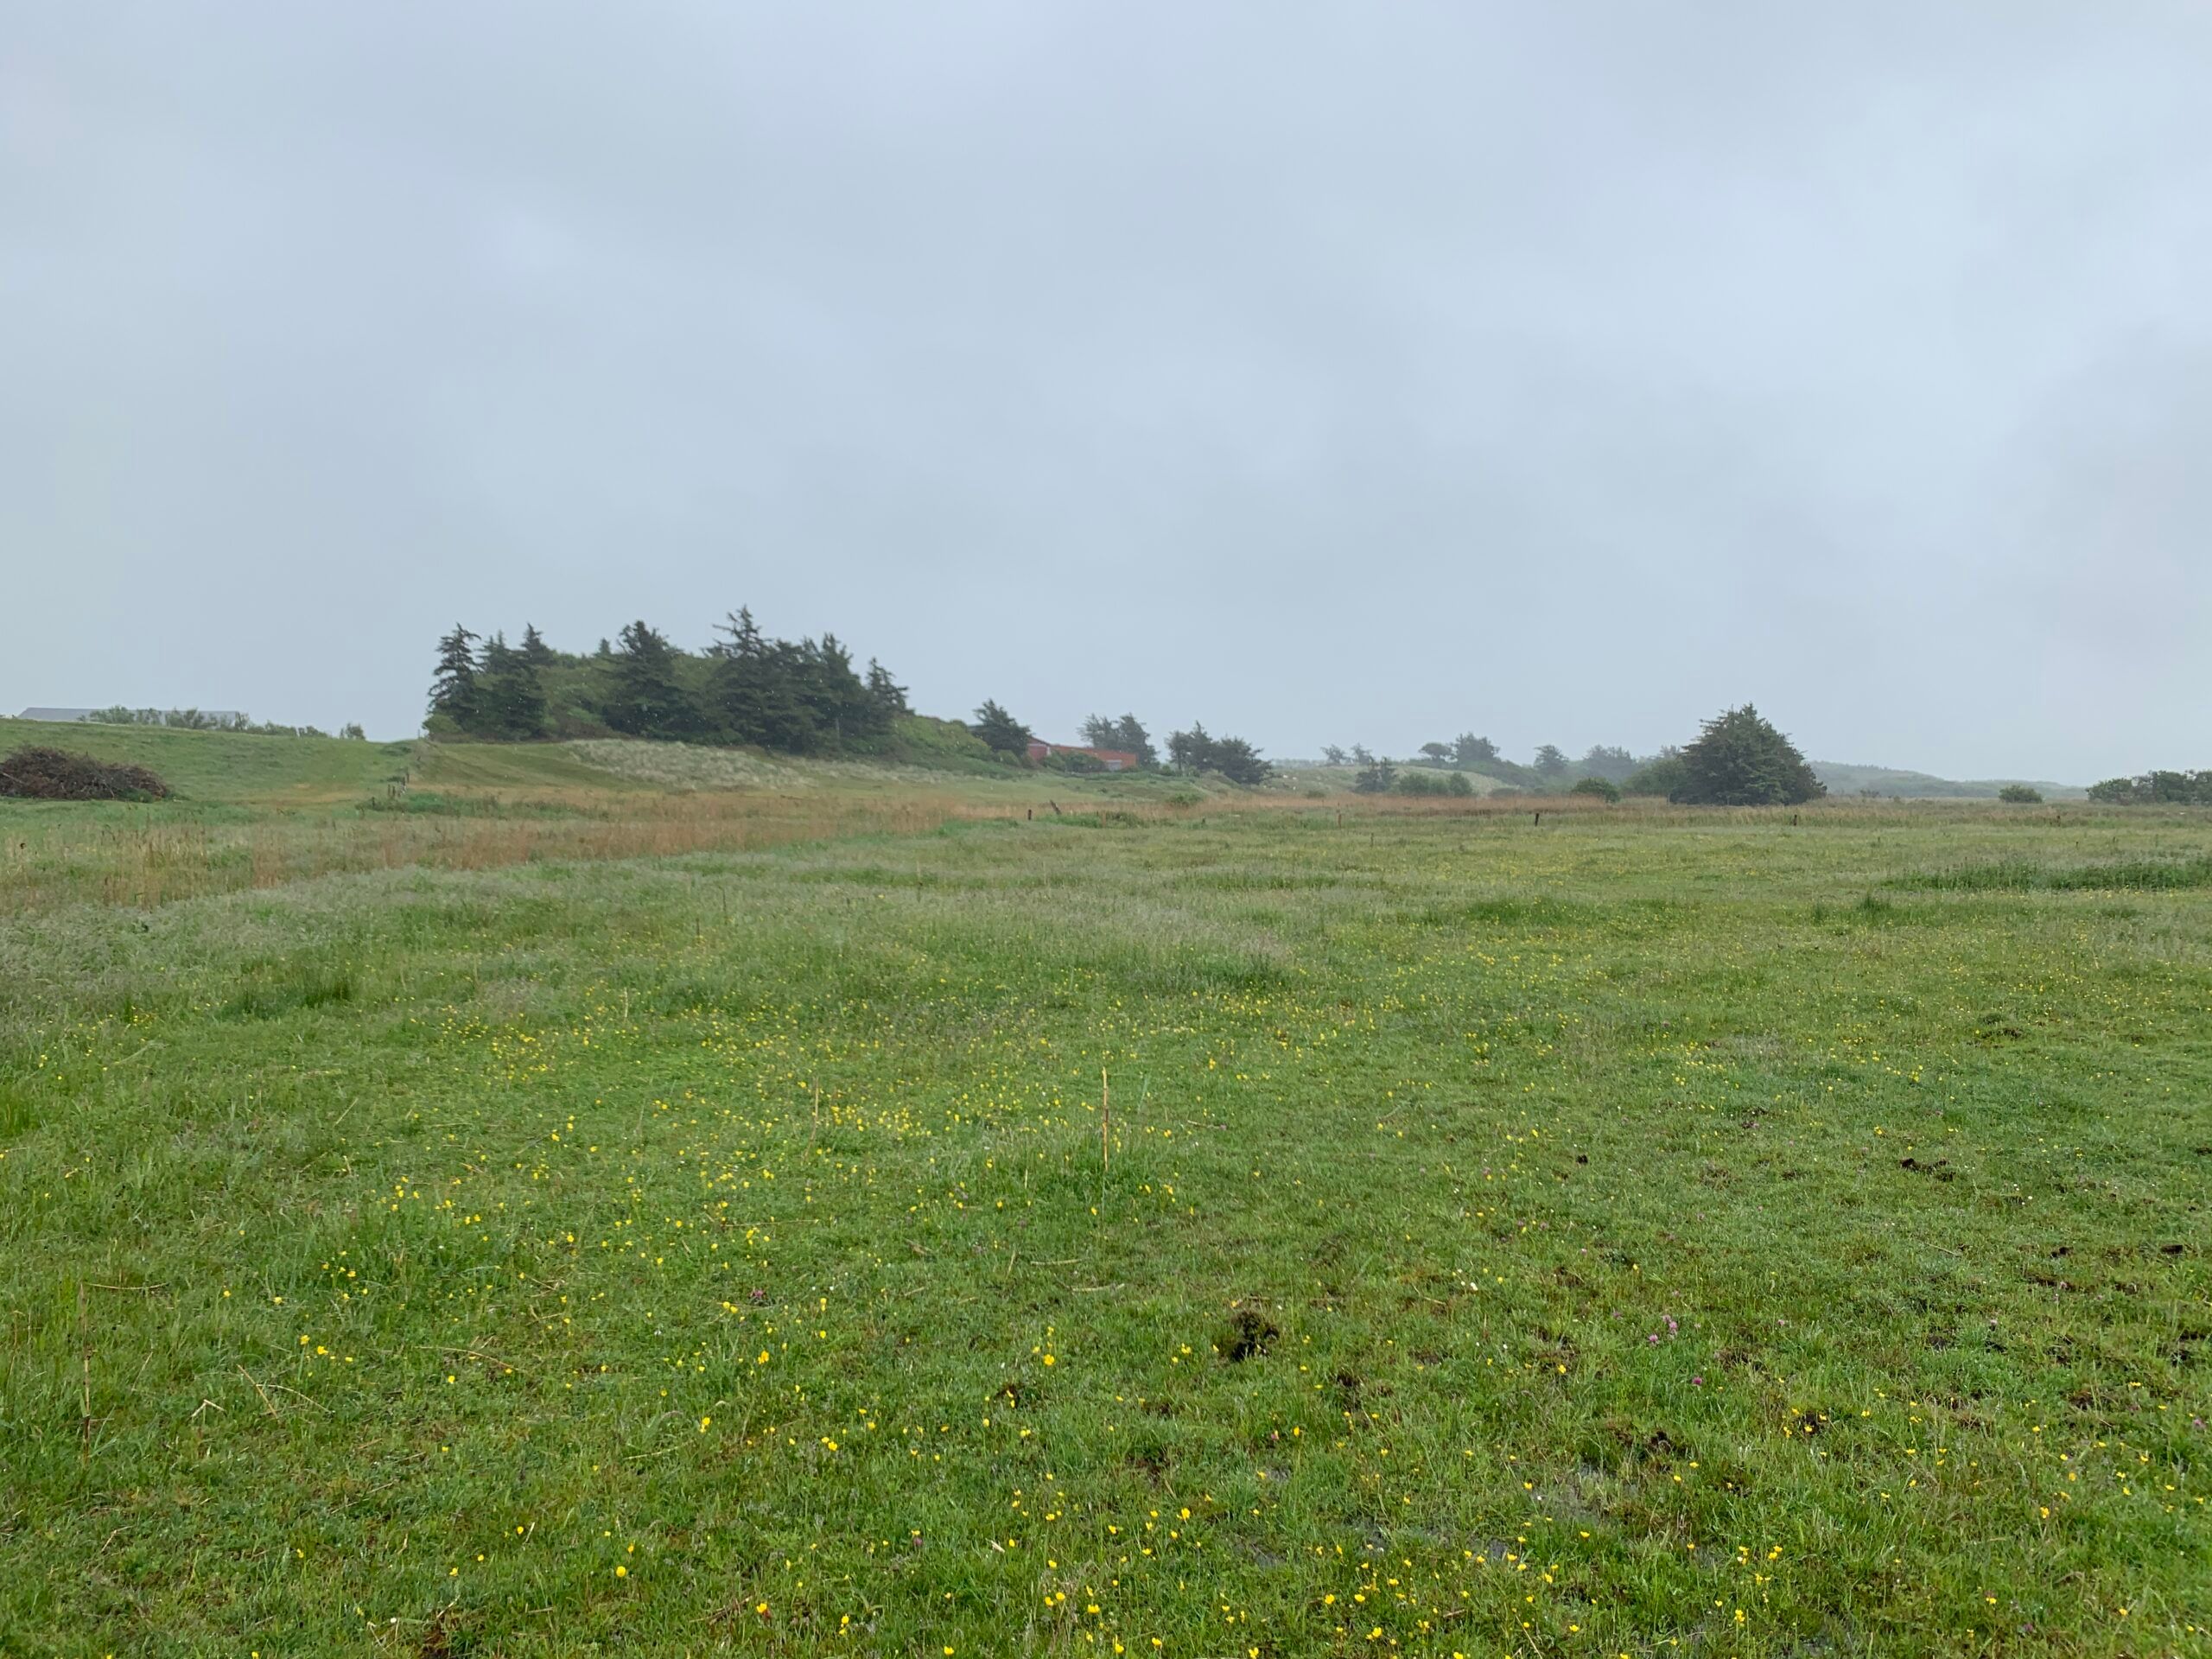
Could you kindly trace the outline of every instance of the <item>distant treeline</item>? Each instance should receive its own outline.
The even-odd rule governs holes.
[[[1065,747],[1033,758],[1034,733],[995,701],[987,701],[967,723],[916,716],[903,686],[874,658],[861,671],[835,634],[791,640],[771,638],[742,607],[717,626],[718,638],[702,652],[686,652],[643,620],[633,621],[588,655],[556,651],[528,623],[514,645],[501,632],[483,637],[458,624],[440,641],[426,726],[430,734],[504,741],[613,735],[694,743],[749,745],[787,754],[892,756],[939,765],[999,764],[1078,772],[1104,770],[1103,760]],[[1244,739],[1213,736],[1196,723],[1169,738],[1170,764],[1177,770],[1249,785],[1266,782],[1274,769]],[[1145,726],[1133,715],[1090,716],[1082,728],[1087,747],[1134,756],[1140,770],[1158,770],[1160,760]]]
[[[793,641],[767,637],[742,607],[717,627],[720,637],[702,652],[686,652],[641,620],[632,622],[588,655],[556,651],[531,625],[512,645],[500,632],[486,638],[458,625],[441,640],[427,729],[440,734],[508,741],[614,734],[673,741],[750,744],[796,755],[872,751],[909,710],[905,690],[873,658],[863,675],[834,633]]]
[[[1479,774],[1516,788],[1534,791],[1556,791],[1589,777],[1624,785],[1642,768],[1677,751],[1663,751],[1661,756],[1638,758],[1624,747],[1595,744],[1578,760],[1554,745],[1541,745],[1527,765],[1507,760],[1493,740],[1468,731],[1452,741],[1424,743],[1414,756],[1398,761],[1377,757],[1363,745],[1324,747],[1324,765],[1368,770],[1380,765],[1389,768],[1401,793],[1460,793],[1447,782],[1435,788],[1397,781],[1399,766]],[[1371,777],[1364,792],[1376,792]]]
[[[1583,794],[1613,801],[1625,795],[1663,798],[1681,804],[1800,804],[1827,792],[1802,755],[1779,730],[1747,704],[1705,721],[1695,741],[1640,760],[1624,748],[1595,746],[1578,765],[1552,744],[1541,747],[1529,767],[1505,762],[1491,740],[1466,733],[1452,742],[1424,744],[1421,760],[1401,766],[1358,746],[1323,751],[1327,765],[1357,766],[1352,786],[1357,792],[1423,795],[1471,795],[1469,772],[1481,773],[1519,789]]]
[[[244,713],[219,713],[191,709],[135,709],[119,704],[91,712],[80,717],[81,723],[148,726],[175,729],[235,733],[259,735],[311,737],[365,740],[365,729],[357,722],[348,722],[334,734],[314,726],[256,721]]]
[[[2110,779],[2092,785],[2086,793],[2092,802],[2123,804],[2183,804],[2212,805],[2212,770],[2155,771],[2140,776]]]

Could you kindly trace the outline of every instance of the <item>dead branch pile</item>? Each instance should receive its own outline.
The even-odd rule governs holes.
[[[139,766],[103,761],[92,756],[44,747],[27,746],[0,760],[0,797],[69,801],[146,800],[167,798],[172,792],[158,774]]]

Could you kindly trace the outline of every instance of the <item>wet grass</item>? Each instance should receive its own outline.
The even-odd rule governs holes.
[[[439,868],[425,860],[127,907],[70,903],[0,918],[0,1642],[10,1653],[1681,1654],[2164,1654],[2206,1650],[2212,1369],[2212,892],[2190,882],[1891,887],[1901,869],[2184,868],[2212,859],[2212,832],[2183,814],[2021,821],[1996,809],[1765,816],[1346,814],[1290,808],[1076,827],[998,817],[779,843]]]

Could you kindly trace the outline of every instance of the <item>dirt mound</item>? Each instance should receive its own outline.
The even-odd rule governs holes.
[[[161,799],[172,792],[159,776],[141,766],[103,761],[91,756],[44,747],[24,747],[0,760],[0,797],[73,801]]]

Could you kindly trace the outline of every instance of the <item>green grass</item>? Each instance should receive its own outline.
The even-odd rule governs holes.
[[[1637,1654],[2198,1654],[2210,1624],[2212,890],[2050,881],[1875,892],[1910,869],[2122,868],[2212,857],[2212,828],[2183,812],[2028,820],[1995,809],[1500,816],[1272,810],[1162,820],[1087,815],[652,860],[378,869],[136,910],[73,905],[0,924],[0,1653]]]
[[[2141,857],[2056,867],[2018,857],[1897,877],[1892,885],[1924,890],[1971,892],[2018,891],[2181,890],[2212,887],[2212,856]]]
[[[320,805],[365,795],[404,777],[417,746],[406,742],[380,743],[331,739],[255,736],[145,727],[51,723],[0,719],[0,754],[27,745],[54,747],[149,767],[181,796],[199,802],[269,805]],[[0,810],[22,811],[28,804],[0,801]]]

